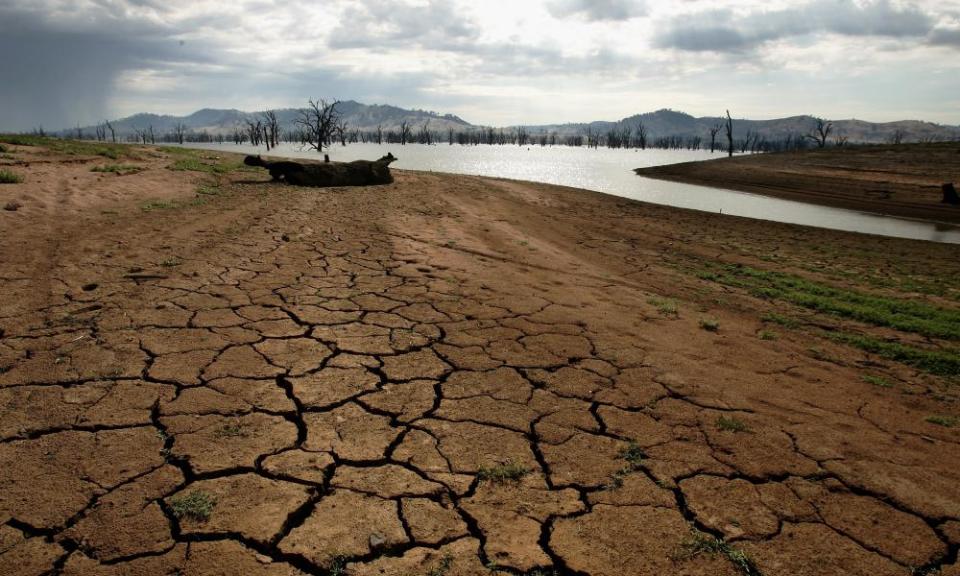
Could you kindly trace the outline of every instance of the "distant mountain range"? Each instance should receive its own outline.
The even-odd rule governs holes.
[[[612,130],[627,128],[634,130],[641,123],[646,127],[649,138],[675,136],[686,138],[699,136],[708,141],[711,126],[722,125],[724,119],[719,117],[695,117],[682,112],[664,109],[654,112],[635,115],[616,121],[522,126],[530,134],[555,133],[560,137],[591,133],[603,135]],[[404,121],[416,131],[426,125],[431,132],[444,134],[450,129],[459,132],[478,130],[485,127],[472,124],[454,115],[421,110],[410,110],[388,105],[368,105],[352,101],[344,101],[337,106],[349,130],[375,131],[379,125],[384,131],[397,130]],[[245,125],[246,120],[260,118],[260,113],[207,108],[186,116],[157,115],[143,113],[111,122],[119,136],[127,136],[152,126],[157,135],[170,133],[178,123],[195,133],[206,132],[211,135],[232,133],[234,129]],[[833,120],[833,136],[842,136],[852,143],[879,143],[891,141],[898,133],[903,141],[960,140],[960,127],[913,120],[879,123],[851,120]],[[748,132],[773,140],[810,133],[815,125],[813,116],[794,116],[786,118],[767,120],[734,119],[735,136],[742,139]],[[293,128],[298,109],[275,109],[281,128]],[[82,128],[87,135],[94,131],[94,126]],[[511,126],[502,130],[518,130],[520,126]]]

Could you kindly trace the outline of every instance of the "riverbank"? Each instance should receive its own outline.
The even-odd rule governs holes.
[[[941,204],[941,183],[952,182],[960,186],[960,143],[935,143],[844,147],[786,153],[749,155],[701,162],[692,162],[637,169],[640,176],[693,184],[731,189],[799,201],[892,216],[940,222],[960,223],[960,207]]]
[[[586,574],[910,574],[914,567],[956,575],[960,533],[960,265],[952,245],[846,233],[670,208],[569,188],[499,179],[396,170],[392,185],[361,188],[307,189],[271,183],[266,172],[243,166],[239,156],[205,151],[83,144],[9,147],[1,164],[24,179],[0,190],[0,228],[0,566],[73,575],[138,573],[325,574],[344,569],[354,575],[535,573]]]

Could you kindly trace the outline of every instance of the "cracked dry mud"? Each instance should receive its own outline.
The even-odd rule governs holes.
[[[203,204],[145,212],[138,207],[148,197],[189,198],[200,176],[167,170],[165,154],[144,152],[140,174],[113,178],[92,175],[86,161],[36,163],[27,173],[36,184],[20,211],[3,217],[0,317],[0,573],[14,575],[293,574],[420,575],[546,574],[612,576],[643,574],[887,575],[960,574],[960,439],[955,428],[930,425],[924,415],[956,413],[955,392],[939,379],[796,330],[771,343],[757,338],[759,312],[771,305],[735,288],[716,289],[671,265],[688,258],[767,265],[754,256],[777,247],[794,265],[819,258],[799,245],[804,237],[851,248],[846,267],[912,262],[934,275],[959,272],[946,247],[747,221],[651,206],[575,190],[481,178],[400,172],[391,186],[317,191],[269,184],[263,175],[229,174],[224,194]],[[207,518],[176,514],[185,497],[201,494],[214,502]],[[902,384],[900,389],[877,388],[861,380],[864,365]],[[664,296],[679,301],[679,313],[663,314],[652,302]],[[703,311],[720,320],[717,334],[697,326]],[[723,550],[696,549],[697,539],[724,542]],[[810,346],[826,347],[832,361],[810,357]],[[743,427],[718,426],[721,417],[733,419]],[[36,161],[42,152],[15,150]]]

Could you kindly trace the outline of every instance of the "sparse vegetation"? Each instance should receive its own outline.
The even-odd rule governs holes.
[[[934,415],[932,416],[928,416],[925,420],[926,422],[940,426],[945,427],[951,428],[955,426],[960,422],[960,418],[955,417],[951,416]]]
[[[94,166],[91,170],[92,172],[107,173],[114,173],[120,175],[134,174],[142,171],[142,168],[134,165],[124,164],[109,164],[105,165]]]
[[[171,499],[170,504],[171,510],[175,516],[179,519],[185,518],[197,521],[204,521],[208,520],[216,504],[216,499],[211,495],[205,492],[197,490],[182,496]]]
[[[884,378],[880,376],[867,374],[862,376],[863,381],[869,384],[880,387],[885,388],[890,388],[894,385]]]
[[[481,482],[486,481],[501,483],[508,481],[518,481],[531,471],[523,465],[508,462],[490,467],[482,466],[477,473],[477,477]]]
[[[642,451],[641,447],[634,441],[630,441],[627,447],[620,451],[619,457],[627,462],[627,465],[621,468],[612,474],[610,484],[606,487],[613,490],[622,487],[625,476],[641,469],[642,462],[645,456]]]
[[[750,430],[746,423],[733,416],[727,417],[722,415],[717,418],[716,425],[718,430],[734,432],[746,432]]]
[[[425,576],[446,576],[453,564],[453,556],[448,553],[443,556],[438,565],[427,572]]]
[[[0,183],[4,184],[8,184],[19,183],[23,182],[23,178],[18,174],[10,170],[4,169],[0,169]]]
[[[735,548],[724,540],[702,532],[692,527],[690,535],[670,556],[676,562],[689,560],[701,554],[715,555],[719,554],[724,556],[743,574],[749,576],[759,575],[759,571],[750,557],[745,553]]]
[[[174,257],[161,261],[161,266],[166,267],[175,267],[181,265],[182,261]]]
[[[762,330],[758,332],[758,338],[762,340],[770,341],[777,340],[779,336],[776,332],[766,330]]]

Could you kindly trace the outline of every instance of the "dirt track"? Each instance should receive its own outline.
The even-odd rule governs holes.
[[[132,161],[146,170],[125,177],[90,173],[99,158],[51,158],[34,149],[14,150],[27,183],[0,187],[0,204],[18,198],[24,206],[0,216],[0,570],[19,575],[226,574],[484,575],[496,573],[604,575],[661,574],[865,575],[960,574],[960,434],[955,377],[932,374],[837,342],[824,334],[845,330],[946,350],[952,342],[816,313],[710,280],[703,267],[740,264],[956,310],[960,266],[953,246],[835,233],[651,206],[583,191],[483,178],[400,172],[394,185],[353,189],[302,189],[267,183],[265,173],[227,172],[213,194],[195,195],[210,175],[166,169],[174,158],[144,150]],[[181,512],[187,502],[211,503],[206,514]],[[760,320],[765,313],[791,319],[775,326]]]
[[[799,201],[887,215],[952,223],[960,223],[960,207],[942,204],[941,183],[952,182],[960,187],[960,143],[937,143],[933,144],[905,144],[897,146],[856,146],[788,153],[749,155],[704,162],[693,162],[645,168],[638,171],[641,176],[738,190]]]

